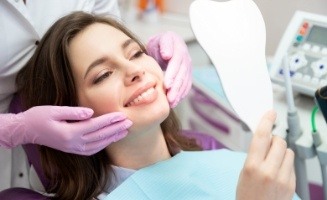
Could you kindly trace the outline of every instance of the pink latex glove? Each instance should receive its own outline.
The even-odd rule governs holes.
[[[171,108],[176,107],[179,102],[188,94],[191,88],[192,84],[192,69],[191,58],[188,52],[187,46],[182,38],[176,34],[172,32],[166,32],[155,36],[150,39],[147,45],[147,50],[149,55],[156,59],[160,66],[165,70],[166,70],[164,84],[167,90],[167,98]]]
[[[91,155],[96,153],[110,144],[124,138],[128,132],[127,130],[133,123],[125,117],[122,113],[112,113],[94,118],[90,118],[93,114],[93,110],[88,108],[74,107],[44,106],[37,106],[18,114],[0,114],[0,145],[9,148],[14,147],[21,144],[32,143],[43,145],[66,152],[83,155]],[[66,122],[68,121],[76,121],[74,122]]]

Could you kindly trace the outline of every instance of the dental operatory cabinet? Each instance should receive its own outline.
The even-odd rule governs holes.
[[[323,199],[323,179],[321,167],[321,158],[316,155],[323,147],[313,148],[312,129],[312,109],[316,104],[314,100],[314,92],[319,88],[327,85],[327,0],[321,0],[310,1],[306,0],[276,0],[272,1],[254,0],[263,15],[266,28],[266,54],[267,64],[273,84],[274,107],[278,115],[274,130],[275,134],[286,137],[287,123],[287,98],[282,76],[283,72],[281,65],[283,57],[287,54],[290,65],[290,72],[293,89],[294,102],[298,112],[303,136],[298,142],[305,153],[305,162],[311,199]],[[119,0],[123,18],[130,28],[145,42],[147,38],[155,33],[170,30],[180,34],[187,44],[192,58],[193,66],[193,89],[189,95],[176,109],[184,129],[193,129],[213,136],[226,147],[235,150],[246,151],[251,139],[251,134],[248,128],[236,115],[226,99],[216,71],[211,61],[197,41],[190,25],[189,7],[194,0],[155,0],[151,1]],[[315,128],[320,134],[322,143],[327,143],[327,122],[319,110],[315,115]],[[327,151],[325,157],[327,161]]]

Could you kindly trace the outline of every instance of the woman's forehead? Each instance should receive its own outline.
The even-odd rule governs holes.
[[[88,35],[92,37],[94,35],[100,35],[104,36],[109,39],[117,40],[118,38],[116,37],[129,38],[128,36],[119,29],[118,28],[113,26],[113,25],[102,23],[94,23],[86,28],[85,30],[81,32],[81,34]],[[95,37],[94,39],[96,39]]]
[[[115,49],[119,48],[120,50],[120,46],[127,40],[131,38],[127,36],[127,35],[120,30],[110,25],[101,23],[94,23],[78,34],[70,41],[69,48],[71,53],[76,52],[82,52],[86,51],[99,50],[105,48]],[[91,48],[89,49],[84,49],[86,48]]]

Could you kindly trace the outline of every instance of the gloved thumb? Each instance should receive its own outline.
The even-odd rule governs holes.
[[[172,57],[174,53],[174,39],[172,35],[172,33],[168,32],[167,34],[163,34],[159,41],[160,51],[161,57],[165,60],[170,60]]]
[[[76,107],[58,106],[51,106],[51,115],[53,119],[57,121],[65,120],[85,120],[91,118],[94,112],[92,109],[83,107]]]

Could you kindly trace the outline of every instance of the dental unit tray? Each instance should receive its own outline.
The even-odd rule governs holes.
[[[270,69],[270,73],[272,81],[279,84],[284,85],[283,69],[282,62],[284,55],[288,54],[288,60],[290,63],[290,73],[293,90],[310,96],[313,96],[316,90],[319,88],[327,85],[327,16],[318,15],[301,11],[297,11],[290,22],[281,40],[276,52]]]

